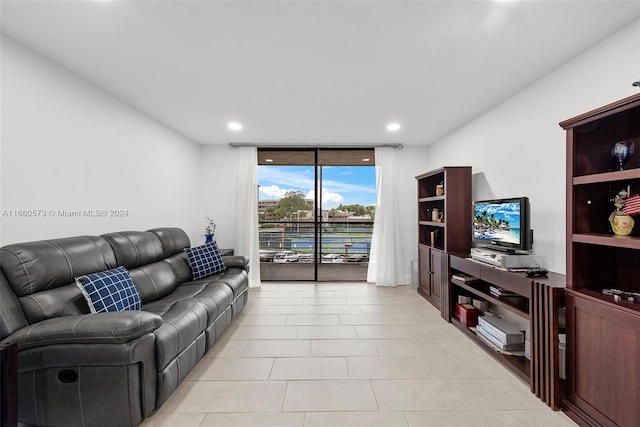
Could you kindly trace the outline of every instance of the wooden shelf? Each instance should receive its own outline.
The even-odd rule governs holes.
[[[443,227],[445,226],[444,222],[426,221],[419,221],[419,225],[423,225],[437,227]]]
[[[430,202],[443,201],[445,200],[445,196],[443,194],[442,196],[438,196],[424,197],[418,199],[418,202]]]
[[[573,243],[581,243],[620,248],[635,249],[640,249],[640,238],[632,236],[620,236],[600,234],[590,233],[583,233],[581,234],[573,234],[572,239]]]
[[[484,342],[481,338],[477,337],[476,333],[464,325],[457,318],[453,317],[451,319],[452,324],[459,328],[463,332],[474,340],[478,345],[499,362],[508,368],[528,384],[530,381],[530,375],[531,369],[530,362],[525,356],[513,356],[500,353],[492,348]]]
[[[529,303],[528,298],[521,296],[495,297],[489,293],[490,284],[481,281],[469,283],[462,282],[452,278],[451,282],[457,286],[466,290],[496,305],[504,308],[513,313],[529,320]]]
[[[579,176],[573,177],[573,185],[582,185],[600,183],[614,181],[619,181],[635,179],[640,179],[640,169],[632,169],[628,170],[609,172],[589,175]]]

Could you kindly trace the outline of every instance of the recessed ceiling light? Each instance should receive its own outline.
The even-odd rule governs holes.
[[[227,126],[230,130],[237,131],[239,131],[243,129],[243,125],[241,123],[237,122],[229,122]]]
[[[271,163],[272,161],[273,163],[273,159],[268,158],[264,160],[266,161],[265,162]]]
[[[372,159],[368,158],[363,158],[362,161],[364,162],[368,162]]]
[[[386,128],[389,132],[394,132],[398,131],[401,127],[401,125],[400,124],[396,122],[391,122],[393,123],[389,123]]]

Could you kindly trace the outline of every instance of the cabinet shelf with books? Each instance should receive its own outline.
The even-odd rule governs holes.
[[[418,208],[419,244],[446,252],[468,251],[471,245],[471,166],[448,166],[417,176]],[[432,240],[432,231],[439,235]]]
[[[511,272],[469,259],[467,254],[450,254],[450,288],[451,322],[472,338],[485,350],[497,360],[530,385],[533,392],[552,408],[556,410],[560,408],[561,384],[559,373],[559,334],[564,332],[560,320],[560,313],[564,304],[565,275],[550,272],[547,276],[535,279],[526,277],[525,272]],[[490,311],[507,317],[526,331],[525,337],[530,343],[530,353],[529,358],[519,353],[507,354],[499,351],[473,328],[468,327],[457,318],[455,309],[459,296],[485,301]],[[496,288],[502,289],[508,296],[496,296]]]
[[[471,337],[484,349],[497,360],[508,368],[525,382],[530,383],[531,373],[531,362],[523,355],[512,355],[501,352],[490,343],[474,328],[470,328],[461,323],[455,314],[455,308],[459,296],[468,297],[485,301],[489,304],[489,310],[494,311],[498,308],[508,311],[528,325],[530,318],[530,281],[517,276],[510,278],[511,273],[497,269],[488,265],[483,265],[459,255],[451,255],[450,260],[451,277],[450,283],[451,322]],[[508,290],[510,296],[493,296],[491,290],[492,286]],[[459,280],[459,275],[474,277],[478,280]],[[501,273],[506,276],[501,278]]]
[[[524,318],[529,319],[529,302],[528,298],[518,294],[506,296],[498,297],[492,295],[490,290],[491,284],[483,281],[469,282],[466,283],[452,278],[451,283],[462,289],[467,291],[474,296],[476,296],[490,303],[505,309],[515,314]]]

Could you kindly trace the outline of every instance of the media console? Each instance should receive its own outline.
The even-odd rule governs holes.
[[[559,335],[562,331],[559,313],[564,304],[565,275],[550,273],[545,277],[528,278],[524,272],[507,271],[484,263],[473,261],[468,254],[451,254],[449,258],[449,304],[451,316],[449,320],[474,340],[485,350],[528,384],[536,395],[554,410],[560,409],[561,397]],[[505,311],[516,316],[528,325],[528,335],[526,339],[530,341],[530,358],[502,354],[489,347],[474,331],[466,326],[456,318],[456,304],[460,295],[485,300],[493,311]],[[512,294],[507,297],[496,297],[490,291],[491,286],[498,286]],[[479,280],[461,282],[451,276],[462,273]]]

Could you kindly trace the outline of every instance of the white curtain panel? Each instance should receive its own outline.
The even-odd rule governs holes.
[[[237,171],[237,184],[235,246],[235,254],[247,256],[250,258],[249,269],[249,287],[257,287],[261,286],[260,276],[259,249],[258,220],[258,185],[257,162],[257,147],[237,147],[238,164]]]
[[[397,189],[396,150],[390,147],[377,147],[375,151],[377,200],[376,202],[369,265],[367,275],[367,281],[378,286],[394,286],[403,284],[404,272],[402,267],[405,262],[400,241],[400,208]]]

